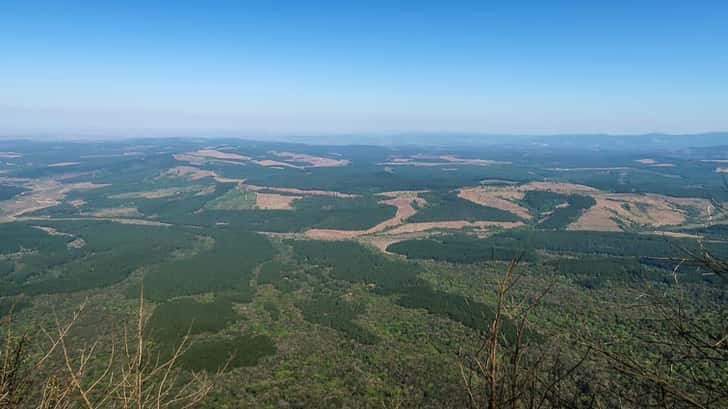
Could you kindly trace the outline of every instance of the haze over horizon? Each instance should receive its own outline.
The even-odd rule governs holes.
[[[517,6],[470,1],[452,4],[430,1],[398,3],[375,1],[354,5],[328,1],[259,3],[129,2],[119,5],[66,2],[23,2],[11,0],[0,6],[2,62],[0,66],[0,136],[41,134],[130,136],[217,135],[355,134],[360,133],[445,132],[520,134],[591,133],[635,134],[652,132],[693,133],[728,130],[728,3],[717,1],[657,1],[575,4],[568,2],[524,2]]]

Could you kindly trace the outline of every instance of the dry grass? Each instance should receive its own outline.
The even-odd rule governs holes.
[[[129,217],[136,217],[140,216],[138,209],[134,207],[118,207],[114,208],[102,208],[88,214],[90,216],[101,218]]]
[[[35,179],[31,180],[23,179],[8,179],[9,181],[20,182],[24,182],[25,187],[30,188],[30,192],[25,192],[17,196],[12,199],[0,202],[0,210],[2,214],[0,221],[10,221],[24,214],[50,207],[60,204],[68,192],[75,190],[92,189],[107,186],[107,184],[96,184],[89,182],[74,183],[65,185],[58,181],[53,179]]]
[[[192,155],[207,158],[219,159],[234,160],[247,161],[251,159],[250,157],[234,153],[228,153],[213,149],[202,149],[192,153]]]
[[[358,197],[358,195],[343,193],[334,191],[316,190],[308,190],[293,188],[289,188],[273,187],[253,185],[247,184],[241,187],[248,189],[256,191],[267,190],[275,192],[286,193],[303,196],[327,196],[343,198],[353,198]]]
[[[510,190],[501,188],[485,187],[476,187],[472,188],[466,188],[460,189],[458,196],[465,199],[480,205],[496,208],[510,212],[528,220],[532,218],[528,210],[514,202],[522,199],[524,195],[523,191]]]
[[[256,160],[252,162],[260,166],[269,167],[288,167],[292,168],[301,169],[301,167],[288,163],[279,161],[271,160]]]
[[[57,163],[50,164],[47,166],[52,168],[55,167],[64,167],[76,165],[80,164],[80,162],[61,162]]]
[[[378,165],[397,166],[410,166],[429,167],[458,165],[486,166],[490,166],[496,164],[511,164],[508,162],[480,159],[473,159],[461,158],[454,155],[431,155],[419,154],[408,157],[395,157],[386,162],[379,163]]]
[[[161,176],[176,177],[182,177],[186,178],[190,180],[197,180],[209,177],[217,177],[217,175],[214,171],[204,170],[190,166],[178,166],[169,169],[163,172]]]
[[[308,163],[312,167],[340,167],[349,165],[351,161],[344,159],[335,159],[291,152],[283,151],[270,151],[271,154],[281,157],[286,158],[290,161]]]
[[[152,199],[171,197],[182,193],[197,192],[210,188],[208,186],[198,185],[191,185],[193,186],[176,187],[145,191],[130,192],[108,196],[109,198],[116,199],[143,198]]]
[[[598,193],[599,190],[590,186],[585,185],[561,182],[530,182],[517,188],[524,191],[533,190],[541,190],[564,194],[579,194]]]
[[[649,226],[657,227],[679,225],[687,222],[687,212],[680,207],[689,207],[695,209],[700,218],[706,218],[712,206],[709,200],[694,198],[676,198],[654,194],[598,194],[593,196],[597,202],[595,206],[586,211],[582,216],[568,227],[569,230],[621,231],[621,225]]]
[[[300,198],[303,196],[298,196],[284,195],[269,193],[256,193],[256,207],[260,209],[283,210],[288,210],[292,209],[291,203],[295,200]]]
[[[522,222],[504,222],[482,221],[471,222],[464,220],[458,221],[426,222],[412,223],[408,223],[397,227],[386,232],[391,235],[406,233],[421,232],[430,230],[445,229],[460,229],[467,228],[480,229],[503,228],[509,229],[524,225]]]

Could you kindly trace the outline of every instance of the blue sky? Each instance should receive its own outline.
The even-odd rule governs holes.
[[[41,132],[119,134],[284,134],[443,131],[499,133],[660,132],[728,131],[728,1],[578,1],[498,2],[476,1],[268,1],[80,2],[0,1],[0,131],[5,134]]]

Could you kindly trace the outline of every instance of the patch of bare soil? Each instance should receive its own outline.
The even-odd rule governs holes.
[[[82,238],[76,238],[76,239],[66,244],[67,247],[69,248],[73,248],[78,249],[84,247],[86,243]]]
[[[106,208],[97,210],[87,214],[94,217],[106,218],[125,217],[138,217],[140,214],[135,207],[117,207],[115,208]]]
[[[401,225],[408,218],[416,213],[413,203],[423,206],[426,202],[417,195],[422,191],[394,191],[379,194],[389,198],[380,200],[379,203],[395,206],[397,210],[394,216],[366,230],[345,230],[323,229],[311,229],[305,232],[307,237],[324,240],[330,240],[347,239],[361,236],[374,234],[395,226]]]
[[[590,186],[578,184],[557,182],[530,182],[516,188],[519,190],[525,191],[532,190],[541,190],[564,194],[584,193],[598,193],[599,190]]]
[[[523,198],[525,192],[506,189],[502,189],[491,187],[475,187],[473,188],[466,188],[460,189],[458,196],[477,204],[490,207],[496,208],[510,212],[528,220],[532,218],[528,210],[515,202]]]
[[[7,159],[11,159],[18,158],[24,156],[21,154],[16,152],[12,152],[4,151],[5,152],[0,152],[0,158]]]
[[[83,239],[74,236],[74,235],[56,230],[55,228],[46,226],[31,226],[37,229],[41,230],[52,236],[57,236],[74,237],[76,238],[65,245],[69,248],[76,248],[76,249],[84,247],[86,243]]]
[[[25,187],[30,188],[30,191],[22,193],[14,198],[0,202],[0,221],[10,221],[21,215],[60,204],[65,195],[72,190],[85,189],[90,189],[108,186],[104,184],[96,184],[89,182],[83,182],[64,185],[58,181],[53,179],[35,179],[31,180],[7,179],[16,182],[24,182]]]
[[[628,225],[640,227],[651,226],[655,227],[680,225],[687,221],[687,212],[685,208],[692,208],[699,218],[707,218],[712,208],[712,204],[707,199],[689,198],[676,198],[654,194],[600,194],[592,196],[596,199],[596,205],[589,209],[578,219],[567,228],[571,230],[590,230],[617,231],[621,230],[621,225]]]
[[[289,163],[279,161],[271,160],[255,160],[252,162],[260,166],[269,167],[287,167],[299,169],[303,168]]]
[[[250,157],[234,153],[223,152],[219,150],[211,149],[202,149],[194,152],[192,155],[197,156],[208,158],[234,160],[247,161],[251,159]]]
[[[336,159],[321,157],[305,154],[283,151],[270,151],[271,154],[296,162],[308,163],[312,167],[338,167],[350,165],[350,161],[346,159]]]
[[[379,163],[378,165],[395,166],[417,166],[424,167],[449,166],[455,164],[481,166],[490,166],[496,164],[510,164],[510,162],[496,161],[492,160],[478,159],[461,158],[454,155],[431,155],[420,154],[409,157],[395,157],[386,162]]]
[[[661,163],[651,158],[645,158],[643,159],[635,160],[635,162],[654,167],[674,167],[674,164],[670,163]]]
[[[190,180],[197,180],[209,177],[217,178],[218,175],[214,171],[205,170],[190,166],[176,166],[178,167],[171,168],[163,172],[160,176],[182,177],[186,178]]]
[[[76,165],[80,164],[80,162],[61,162],[57,163],[50,164],[47,166],[52,168],[55,167],[64,167]]]
[[[130,217],[136,217],[141,216],[137,208],[133,207],[115,207],[113,208],[102,208],[88,213],[84,213],[84,215],[101,218]]]
[[[256,207],[260,209],[283,210],[288,210],[292,209],[291,203],[295,200],[301,198],[302,196],[283,195],[270,193],[256,193]]]
[[[293,188],[269,187],[266,186],[250,185],[247,184],[241,187],[248,189],[256,191],[267,190],[275,192],[286,193],[291,193],[295,195],[308,196],[329,196],[343,198],[351,198],[358,197],[358,195],[343,193],[334,191],[314,190],[308,190]]]
[[[716,173],[728,173],[728,167],[717,167],[715,170]]]
[[[32,227],[37,229],[43,231],[52,236],[60,236],[73,237],[73,235],[68,233],[61,232],[56,229],[52,227],[46,226],[32,226]]]
[[[693,234],[686,233],[682,232],[666,231],[652,231],[648,232],[643,233],[645,234],[658,235],[662,236],[666,236],[679,238],[683,238],[700,239],[700,236]]]
[[[524,225],[522,222],[503,222],[481,221],[471,222],[463,220],[461,221],[432,222],[407,223],[387,231],[387,234],[393,235],[405,233],[421,232],[424,231],[442,229],[457,229],[470,228],[479,229],[502,228],[513,228]]]
[[[143,198],[154,199],[176,196],[183,193],[198,192],[211,187],[200,185],[194,185],[190,186],[168,188],[146,191],[128,192],[109,196],[109,198],[116,199]]]
[[[579,168],[550,168],[547,170],[558,171],[601,171],[622,170],[630,170],[634,168],[628,167],[581,167]]]

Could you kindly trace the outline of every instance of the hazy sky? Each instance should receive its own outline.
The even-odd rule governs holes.
[[[502,2],[474,1],[236,1],[118,1],[23,1],[0,0],[0,133],[46,132],[99,134],[326,133],[425,131],[454,131],[504,133],[613,132],[690,132],[728,130],[728,1],[567,1]]]

